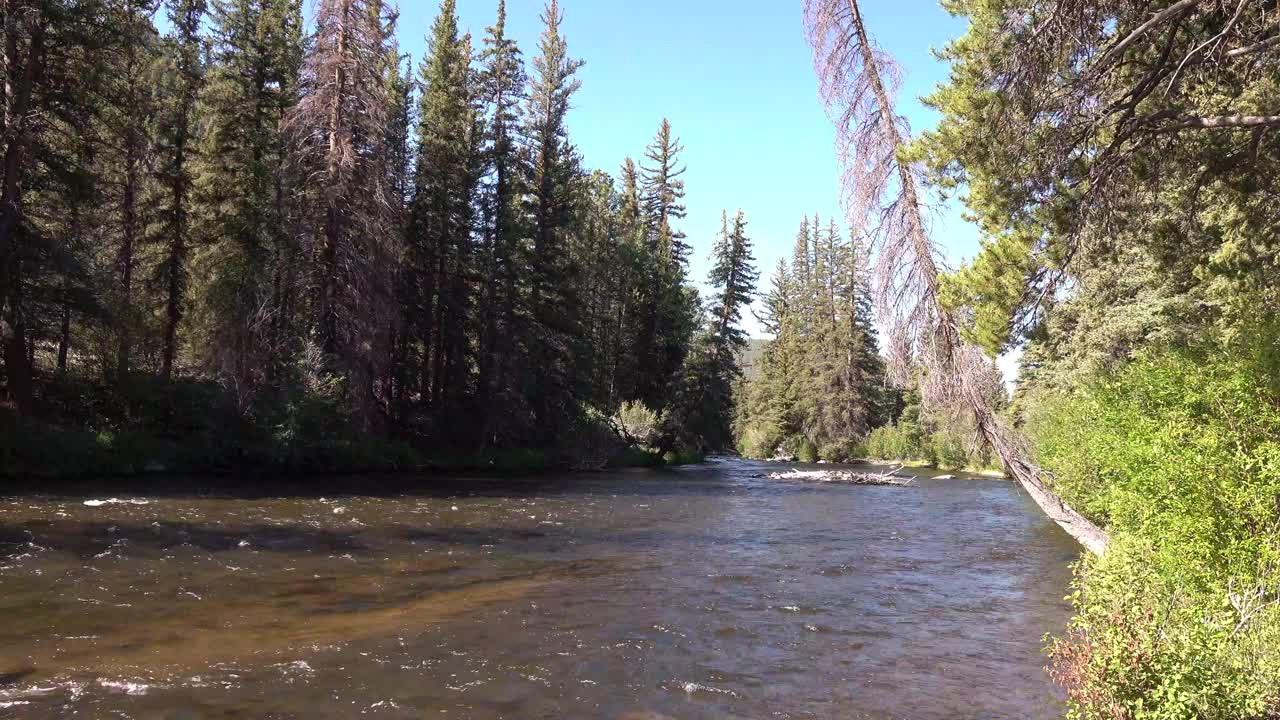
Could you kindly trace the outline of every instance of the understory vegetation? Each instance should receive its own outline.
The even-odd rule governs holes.
[[[1081,562],[1074,598],[1079,611],[1069,634],[1051,645],[1057,675],[1071,691],[1079,717],[1202,718],[1265,718],[1280,705],[1280,373],[1280,352],[1268,333],[1261,347],[1223,349],[1203,347],[1145,352],[1129,364],[1068,395],[1037,398],[1027,423],[1041,461],[1056,473],[1056,488],[1074,504],[1109,527],[1114,539],[1106,555]]]

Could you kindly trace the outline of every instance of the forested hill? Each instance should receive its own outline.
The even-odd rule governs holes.
[[[654,459],[727,446],[737,356],[746,341],[738,323],[756,282],[745,215],[727,213],[719,237],[686,238],[682,144],[664,120],[650,143],[636,137],[637,157],[611,172],[591,169],[566,128],[581,65],[561,35],[562,8],[553,0],[543,10],[544,30],[536,47],[519,49],[506,32],[506,6],[499,1],[489,28],[460,28],[454,0],[443,0],[432,28],[398,27],[394,6],[381,0],[320,0],[307,20],[301,0],[114,2],[106,0],[52,0],[5,5],[4,203],[0,208],[0,323],[4,330],[2,472],[52,474],[233,467],[341,469],[402,468],[521,451],[519,463],[598,465],[616,458],[626,444]],[[715,256],[707,297],[699,297],[687,266],[694,249]],[[408,59],[397,47],[398,33],[427,33],[427,57]]]

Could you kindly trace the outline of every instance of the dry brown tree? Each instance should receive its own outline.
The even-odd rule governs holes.
[[[891,57],[877,46],[868,33],[856,0],[805,0],[805,20],[823,100],[837,129],[837,152],[843,167],[843,200],[850,226],[867,232],[875,258],[872,286],[880,319],[887,332],[892,376],[903,383],[918,364],[924,368],[920,391],[927,406],[940,409],[962,407],[972,414],[978,434],[996,453],[1008,473],[1022,485],[1040,507],[1054,521],[1089,550],[1100,555],[1109,543],[1107,533],[1069,506],[1050,489],[1046,474],[1032,461],[1026,440],[999,417],[988,402],[987,381],[991,359],[962,338],[957,316],[939,301],[940,278],[935,246],[929,238],[918,172],[901,157],[909,133],[904,120],[896,114],[893,102],[901,73]]]
[[[390,26],[382,0],[322,0],[317,4],[313,44],[303,64],[302,99],[285,120],[285,127],[296,146],[298,159],[306,176],[308,215],[304,240],[311,255],[312,335],[326,369],[345,378],[348,399],[367,424],[378,419],[376,383],[385,373],[390,354],[390,331],[396,311],[393,292],[394,264],[398,252],[393,191],[386,181],[388,111],[391,106],[386,79]]]

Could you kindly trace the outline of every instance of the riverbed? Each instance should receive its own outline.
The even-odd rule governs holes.
[[[720,458],[704,465],[674,470],[633,470],[524,479],[476,478],[335,484],[327,479],[225,493],[200,481],[175,479],[161,491],[6,496],[0,508],[0,718],[372,718],[841,719],[1056,718],[1062,703],[1044,672],[1043,636],[1066,628],[1071,563],[1080,551],[1012,482],[989,479],[920,480],[910,487],[863,487],[771,481],[754,476],[775,466]]]

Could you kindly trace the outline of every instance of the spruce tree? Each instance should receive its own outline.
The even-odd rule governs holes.
[[[897,409],[897,396],[889,388],[877,340],[866,277],[866,254],[861,245],[843,239],[834,220],[823,227],[817,217],[803,220],[790,264],[780,259],[769,293],[765,296],[762,323],[773,337],[763,355],[757,376],[744,389],[744,407],[736,434],[745,453],[770,454],[781,448],[795,452],[803,444],[817,449],[825,459],[851,460],[855,450],[871,429],[891,422]]]
[[[684,205],[685,187],[681,177],[687,170],[679,165],[679,157],[684,148],[674,136],[669,120],[664,118],[653,142],[646,150],[645,155],[650,164],[642,167],[645,211],[650,225],[651,240],[657,254],[665,263],[674,265],[682,270],[687,267],[689,248],[685,241],[686,235],[675,226],[676,222],[685,218],[687,213]]]
[[[146,304],[138,278],[141,263],[146,217],[145,198],[148,160],[152,142],[149,125],[138,118],[151,117],[154,100],[151,69],[160,40],[150,17],[156,9],[155,0],[122,0],[109,4],[106,19],[115,36],[111,50],[100,59],[111,67],[105,94],[109,101],[100,116],[104,140],[99,169],[109,187],[111,272],[106,283],[113,319],[116,355],[114,370],[121,378],[132,371],[134,345],[145,332]]]
[[[750,241],[746,234],[746,221],[743,211],[738,211],[730,223],[726,213],[722,220],[722,231],[713,252],[713,266],[707,279],[714,292],[705,327],[698,337],[681,371],[681,381],[668,421],[683,444],[696,450],[723,449],[732,446],[735,388],[741,375],[739,357],[746,346],[746,333],[741,327],[742,312],[754,299],[758,277]]]
[[[377,389],[391,357],[391,330],[394,311],[393,264],[400,251],[396,235],[393,190],[387,183],[387,126],[391,108],[386,73],[390,32],[380,0],[324,0],[317,6],[315,35],[305,58],[301,101],[289,112],[285,125],[298,147],[299,160],[308,170],[315,189],[306,197],[309,218],[305,240],[314,258],[311,318],[311,340],[319,354],[319,371],[342,379],[346,405],[366,427],[379,422],[385,409]]]
[[[212,30],[210,60],[198,105],[203,130],[197,151],[194,194],[199,223],[199,246],[192,258],[191,314],[197,361],[245,401],[250,390],[260,387],[274,363],[279,338],[274,336],[262,313],[265,308],[281,324],[296,312],[290,290],[297,280],[296,225],[289,207],[301,191],[290,180],[281,125],[285,109],[296,102],[301,44],[300,0],[214,0],[210,10]],[[272,293],[273,264],[278,272]]]
[[[160,67],[154,153],[161,196],[157,203],[152,239],[163,247],[163,258],[156,271],[164,294],[163,325],[160,375],[167,380],[172,376],[177,352],[179,327],[184,313],[189,273],[188,262],[192,230],[193,141],[196,130],[196,103],[204,73],[200,27],[206,8],[206,0],[171,0],[168,6],[168,17],[171,31],[164,44],[164,55]]]
[[[650,164],[640,167],[640,190],[647,249],[647,281],[644,286],[641,332],[637,339],[637,350],[643,354],[642,371],[636,390],[637,397],[652,408],[660,408],[665,404],[672,380],[684,361],[696,324],[694,320],[696,295],[686,284],[688,248],[684,241],[685,234],[674,224],[685,217],[683,174],[686,170],[678,164],[682,147],[674,136],[669,122],[664,119],[657,136],[644,153]]]
[[[407,238],[410,311],[407,321],[414,340],[422,399],[437,415],[454,414],[469,391],[474,357],[468,338],[474,334],[470,287],[475,259],[472,202],[478,178],[475,171],[478,142],[470,38],[459,34],[455,0],[444,0],[428,40],[428,52],[419,70],[420,95],[418,109],[416,171]]]
[[[5,131],[0,134],[0,162],[6,170],[0,177],[0,357],[2,361],[0,411],[33,412],[36,343],[57,338],[59,369],[67,369],[74,317],[100,319],[104,315],[94,293],[93,267],[97,213],[103,188],[96,174],[96,156],[103,150],[99,120],[108,102],[103,90],[111,69],[101,58],[118,46],[118,27],[104,21],[103,3],[78,0],[12,1],[1,10],[4,53],[0,65],[5,91],[0,99]]]
[[[530,324],[521,340],[526,357],[527,388],[533,426],[545,441],[553,437],[579,412],[578,401],[580,391],[576,367],[583,353],[579,299],[576,292],[577,270],[571,257],[571,237],[575,197],[574,185],[580,173],[580,159],[569,139],[566,119],[573,95],[582,84],[575,76],[583,62],[569,57],[566,42],[560,30],[562,17],[557,0],[549,0],[542,17],[546,25],[539,44],[540,54],[534,61],[525,114],[527,151],[531,159],[530,176],[532,239],[528,301]]]
[[[520,435],[519,422],[512,420],[526,414],[521,409],[513,413],[502,410],[523,407],[523,395],[517,387],[516,366],[517,337],[520,332],[521,290],[528,260],[523,241],[527,227],[521,201],[526,184],[519,142],[523,132],[521,108],[526,80],[522,59],[516,43],[506,35],[506,0],[499,0],[495,23],[487,29],[480,58],[478,93],[485,121],[482,153],[482,182],[479,196],[481,233],[485,246],[484,284],[481,305],[481,333],[479,339],[478,405],[486,422],[480,434],[481,444],[492,445]]]

